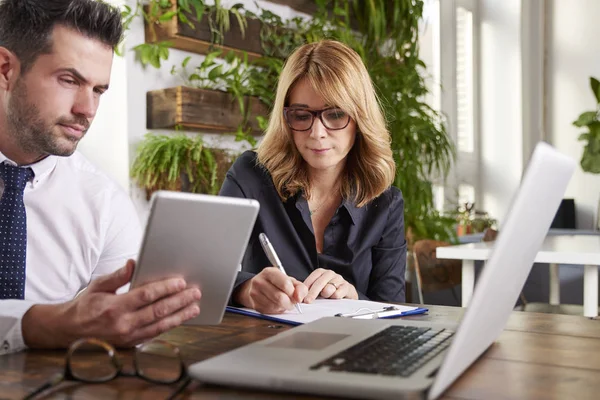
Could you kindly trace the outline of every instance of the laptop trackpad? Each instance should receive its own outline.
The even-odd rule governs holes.
[[[270,343],[265,347],[273,347],[312,350],[321,350],[348,337],[350,335],[316,332],[297,332]]]

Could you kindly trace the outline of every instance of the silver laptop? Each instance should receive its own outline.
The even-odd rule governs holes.
[[[193,364],[190,368],[190,376],[205,383],[355,398],[393,399],[408,397],[436,399],[498,338],[514,306],[576,166],[573,160],[560,154],[547,144],[539,143],[535,150],[488,261],[479,278],[472,300],[459,325],[440,324],[429,321],[374,320],[328,317],[283,332],[268,339],[253,343],[204,361]]]

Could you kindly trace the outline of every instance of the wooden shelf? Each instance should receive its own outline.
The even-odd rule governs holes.
[[[238,126],[243,122],[243,117],[237,100],[232,95],[220,91],[199,89],[181,86],[161,90],[149,91],[147,95],[147,129],[172,129],[178,126],[188,130],[211,133],[231,133],[236,131]],[[245,106],[249,111],[248,123],[254,135],[259,135],[263,133],[260,129],[256,120],[256,116],[268,117],[268,108],[257,97],[246,97]]]
[[[293,9],[297,11],[312,15],[318,10],[317,3],[313,0],[267,0],[273,3],[288,6]]]
[[[145,37],[146,43],[151,43],[163,41],[171,41],[174,48],[200,54],[206,54],[213,49],[222,49],[225,54],[230,51],[234,51],[240,57],[243,51],[247,52],[249,61],[255,60],[263,55],[260,36],[262,24],[258,19],[247,18],[248,25],[243,36],[236,18],[230,14],[230,30],[224,34],[224,39],[222,45],[215,45],[211,44],[212,35],[206,15],[199,23],[194,15],[186,13],[187,17],[196,29],[192,29],[188,24],[182,23],[176,15],[169,21],[154,25],[152,30],[146,21],[145,26]]]
[[[318,10],[318,6],[314,0],[268,0],[269,2],[281,5],[287,6],[297,11],[310,15],[314,15]],[[354,29],[358,29],[358,24],[356,20],[352,6],[350,6],[350,24]],[[327,7],[330,13],[333,12],[333,3],[329,3]]]

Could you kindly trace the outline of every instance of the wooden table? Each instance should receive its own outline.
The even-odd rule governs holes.
[[[600,264],[600,235],[558,235],[546,237],[535,259],[534,263],[550,263],[550,295],[549,304],[554,305],[560,304],[560,280],[558,274],[558,264],[582,265],[584,269],[584,308],[583,315],[589,317],[598,317],[598,268]],[[472,297],[475,279],[474,261],[487,261],[495,242],[480,242],[453,246],[440,247],[436,248],[436,257],[442,259],[462,259],[462,304],[465,308]]]
[[[444,395],[444,399],[597,399],[600,391],[600,322],[577,316],[513,312],[505,330],[497,341]],[[240,315],[226,314],[222,324],[214,327],[180,327],[162,336],[179,347],[188,363],[204,359],[254,341],[269,337],[291,327]],[[21,398],[63,368],[64,351],[28,351],[0,357],[0,398]],[[165,399],[174,387],[154,385],[137,378],[120,378],[104,384],[63,383],[41,399]],[[180,399],[280,399],[284,398],[315,399],[319,397],[265,392],[209,386],[193,383]],[[459,321],[464,309],[456,307],[431,306],[429,315],[405,317],[416,320]],[[131,365],[131,351],[122,351],[127,366]]]

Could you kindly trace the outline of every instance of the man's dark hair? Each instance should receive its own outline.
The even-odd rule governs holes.
[[[60,25],[73,29],[90,38],[98,40],[115,50],[123,35],[123,28],[120,10],[101,1],[91,0],[0,0],[0,45],[15,53],[21,62],[22,73],[27,71],[41,54],[49,54],[52,50],[52,33],[55,26]]]

